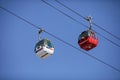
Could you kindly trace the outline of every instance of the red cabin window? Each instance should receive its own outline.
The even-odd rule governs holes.
[[[78,43],[81,48],[87,51],[92,49],[97,46],[98,42],[98,40],[95,35],[95,34],[92,30],[89,30],[82,32],[79,37],[78,39]]]

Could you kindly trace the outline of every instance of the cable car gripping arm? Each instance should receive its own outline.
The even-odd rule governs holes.
[[[40,40],[40,35],[44,30],[40,28],[39,30],[38,28],[38,40]]]
[[[89,29],[91,30],[92,24],[92,18],[93,17],[90,16],[86,17],[86,20],[89,21],[90,27]]]

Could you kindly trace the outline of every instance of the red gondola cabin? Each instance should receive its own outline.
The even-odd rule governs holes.
[[[94,32],[90,29],[86,31],[84,31],[79,35],[78,42],[79,46],[83,49],[87,51],[91,49],[92,49],[97,46],[98,42],[98,39],[96,37]]]

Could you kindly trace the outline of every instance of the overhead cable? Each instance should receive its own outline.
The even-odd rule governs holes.
[[[61,13],[74,21],[82,25],[87,28],[90,28],[86,25],[85,25],[71,16],[58,9],[49,3],[44,0],[40,0],[49,6],[53,8]],[[114,45],[120,48],[120,45],[112,41],[101,34],[97,32],[98,36],[99,35]]]
[[[61,2],[57,0],[55,0],[55,1],[69,10],[79,16],[86,20],[87,20],[86,17],[85,17],[79,13],[67,6]],[[108,31],[102,27],[93,22],[91,23],[100,29],[104,31],[115,38],[119,40],[120,40],[120,37],[117,36]]]

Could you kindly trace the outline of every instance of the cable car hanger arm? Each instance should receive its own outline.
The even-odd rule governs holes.
[[[86,20],[89,22],[90,26],[89,28],[91,31],[92,27],[91,29],[92,25],[92,18],[93,17],[90,16],[86,17]]]

